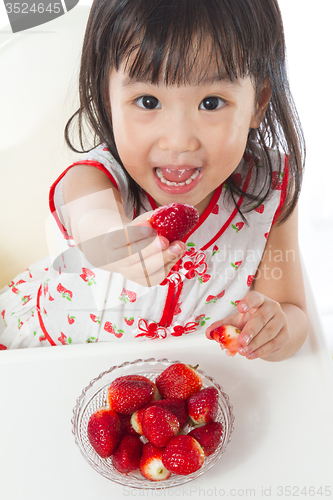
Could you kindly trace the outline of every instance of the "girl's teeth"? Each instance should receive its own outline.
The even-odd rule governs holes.
[[[199,174],[201,169],[199,168],[197,168],[195,172],[185,181],[183,182],[172,182],[167,180],[163,175],[161,169],[157,168],[156,171],[157,176],[158,176],[162,183],[166,184],[169,186],[182,186],[190,184]]]

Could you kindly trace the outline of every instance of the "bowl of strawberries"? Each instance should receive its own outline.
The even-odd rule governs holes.
[[[108,479],[125,486],[148,489],[162,489],[181,485],[202,475],[212,467],[226,450],[233,431],[234,417],[229,399],[219,384],[196,366],[191,366],[180,361],[171,361],[167,359],[148,358],[125,362],[102,373],[89,384],[82,392],[73,411],[72,428],[76,443],[85,459],[93,469]]]

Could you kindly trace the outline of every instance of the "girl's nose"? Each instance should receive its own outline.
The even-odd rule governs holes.
[[[161,126],[158,146],[163,150],[169,150],[177,153],[190,152],[196,151],[200,146],[200,140],[195,126],[186,115],[181,116],[178,113],[164,121],[164,125]]]

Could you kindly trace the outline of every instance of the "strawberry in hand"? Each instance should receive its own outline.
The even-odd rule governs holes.
[[[220,344],[221,348],[226,350],[227,355],[234,357],[240,348],[239,337],[241,330],[231,325],[223,325],[218,327],[210,332],[210,338],[214,340]]]
[[[167,238],[170,243],[176,240],[181,240],[197,223],[199,219],[199,215],[197,209],[190,205],[178,203],[172,203],[161,207],[154,210],[148,221],[157,232],[158,234]]]

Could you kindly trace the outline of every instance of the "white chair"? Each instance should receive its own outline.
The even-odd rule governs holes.
[[[48,249],[45,233],[45,222],[49,214],[48,203],[48,194],[51,184],[63,170],[79,157],[66,146],[63,133],[67,120],[78,107],[77,86],[81,47],[90,6],[77,6],[66,14],[46,24],[18,33],[12,33],[9,25],[0,31],[0,66],[1,70],[0,87],[0,179],[0,288],[31,264],[47,255]]]

